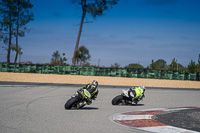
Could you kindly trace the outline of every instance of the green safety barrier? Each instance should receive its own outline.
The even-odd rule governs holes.
[[[185,72],[183,71],[179,71],[178,80],[184,80],[185,76]]]
[[[32,73],[51,74],[61,74],[76,75],[95,76],[103,76],[120,77],[139,78],[158,79],[162,79],[179,80],[183,80],[200,81],[200,72],[192,72],[182,71],[162,70],[145,69],[127,68],[101,68],[91,67],[71,66],[67,66],[51,65],[31,64],[24,64],[4,63],[0,63],[0,72],[9,72],[28,73]]]
[[[196,72],[192,72],[191,74],[190,72],[190,79],[188,80],[196,81]]]

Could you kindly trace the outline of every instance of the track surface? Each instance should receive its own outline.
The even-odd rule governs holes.
[[[85,133],[89,132],[102,133],[134,133],[143,132],[138,130],[119,125],[111,121],[110,118],[112,115],[117,113],[135,111],[144,109],[159,108],[184,107],[191,106],[196,106],[200,107],[200,90],[186,89],[155,88],[150,88],[146,90],[146,95],[145,99],[138,104],[138,106],[112,106],[111,101],[115,96],[121,94],[121,89],[129,89],[125,87],[99,86],[99,94],[97,100],[93,102],[90,106],[86,106],[85,108],[77,110],[65,110],[64,107],[65,102],[72,96],[81,85],[77,85],[35,84],[16,84],[6,83],[0,82],[0,133],[62,133],[66,132],[75,133],[80,132]]]

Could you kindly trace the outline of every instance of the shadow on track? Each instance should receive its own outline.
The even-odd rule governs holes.
[[[136,104],[138,105],[134,104],[129,104],[123,105],[119,104],[121,105],[112,105],[115,106],[144,106],[144,104]]]
[[[83,107],[83,108],[79,108],[79,109],[76,108],[71,108],[71,109],[69,109],[69,110],[98,110],[98,108],[95,107]],[[68,109],[67,110],[68,110]]]

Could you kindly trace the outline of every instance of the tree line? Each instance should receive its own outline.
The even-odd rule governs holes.
[[[172,60],[170,64],[168,65],[166,61],[163,59],[159,59],[156,61],[152,60],[152,63],[146,67],[146,68],[141,65],[137,63],[133,63],[126,66],[124,67],[127,68],[136,68],[149,69],[164,70],[170,70],[183,71],[196,72],[200,72],[200,55],[199,53],[198,62],[197,64],[195,61],[191,60],[187,66],[183,66],[182,64],[178,63],[178,62],[174,57]],[[119,65],[115,65],[117,64],[113,65],[113,67],[119,67]]]
[[[110,68],[130,68],[143,69],[147,69],[164,70],[168,70],[183,71],[196,72],[200,72],[200,55],[199,53],[198,62],[198,63],[192,60],[191,61],[188,65],[189,66],[184,66],[178,62],[174,57],[169,65],[167,65],[167,62],[163,59],[159,59],[156,61],[152,60],[152,63],[146,67],[145,67],[138,63],[131,63],[124,67],[120,67],[120,65],[119,63],[115,63],[110,65]],[[89,54],[89,49],[88,49],[83,45],[77,50],[76,55],[76,63],[78,66],[93,67],[104,67],[106,66],[92,65],[91,65],[89,61],[91,57],[90,52]],[[58,51],[57,51],[52,54],[51,65],[70,65],[65,62],[66,60],[67,62],[67,58],[65,56],[64,58],[65,53],[61,54],[64,56],[61,56]]]

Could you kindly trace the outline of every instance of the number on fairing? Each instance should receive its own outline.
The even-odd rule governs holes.
[[[86,95],[89,99],[91,96],[91,95],[86,89],[84,91],[85,97]]]

